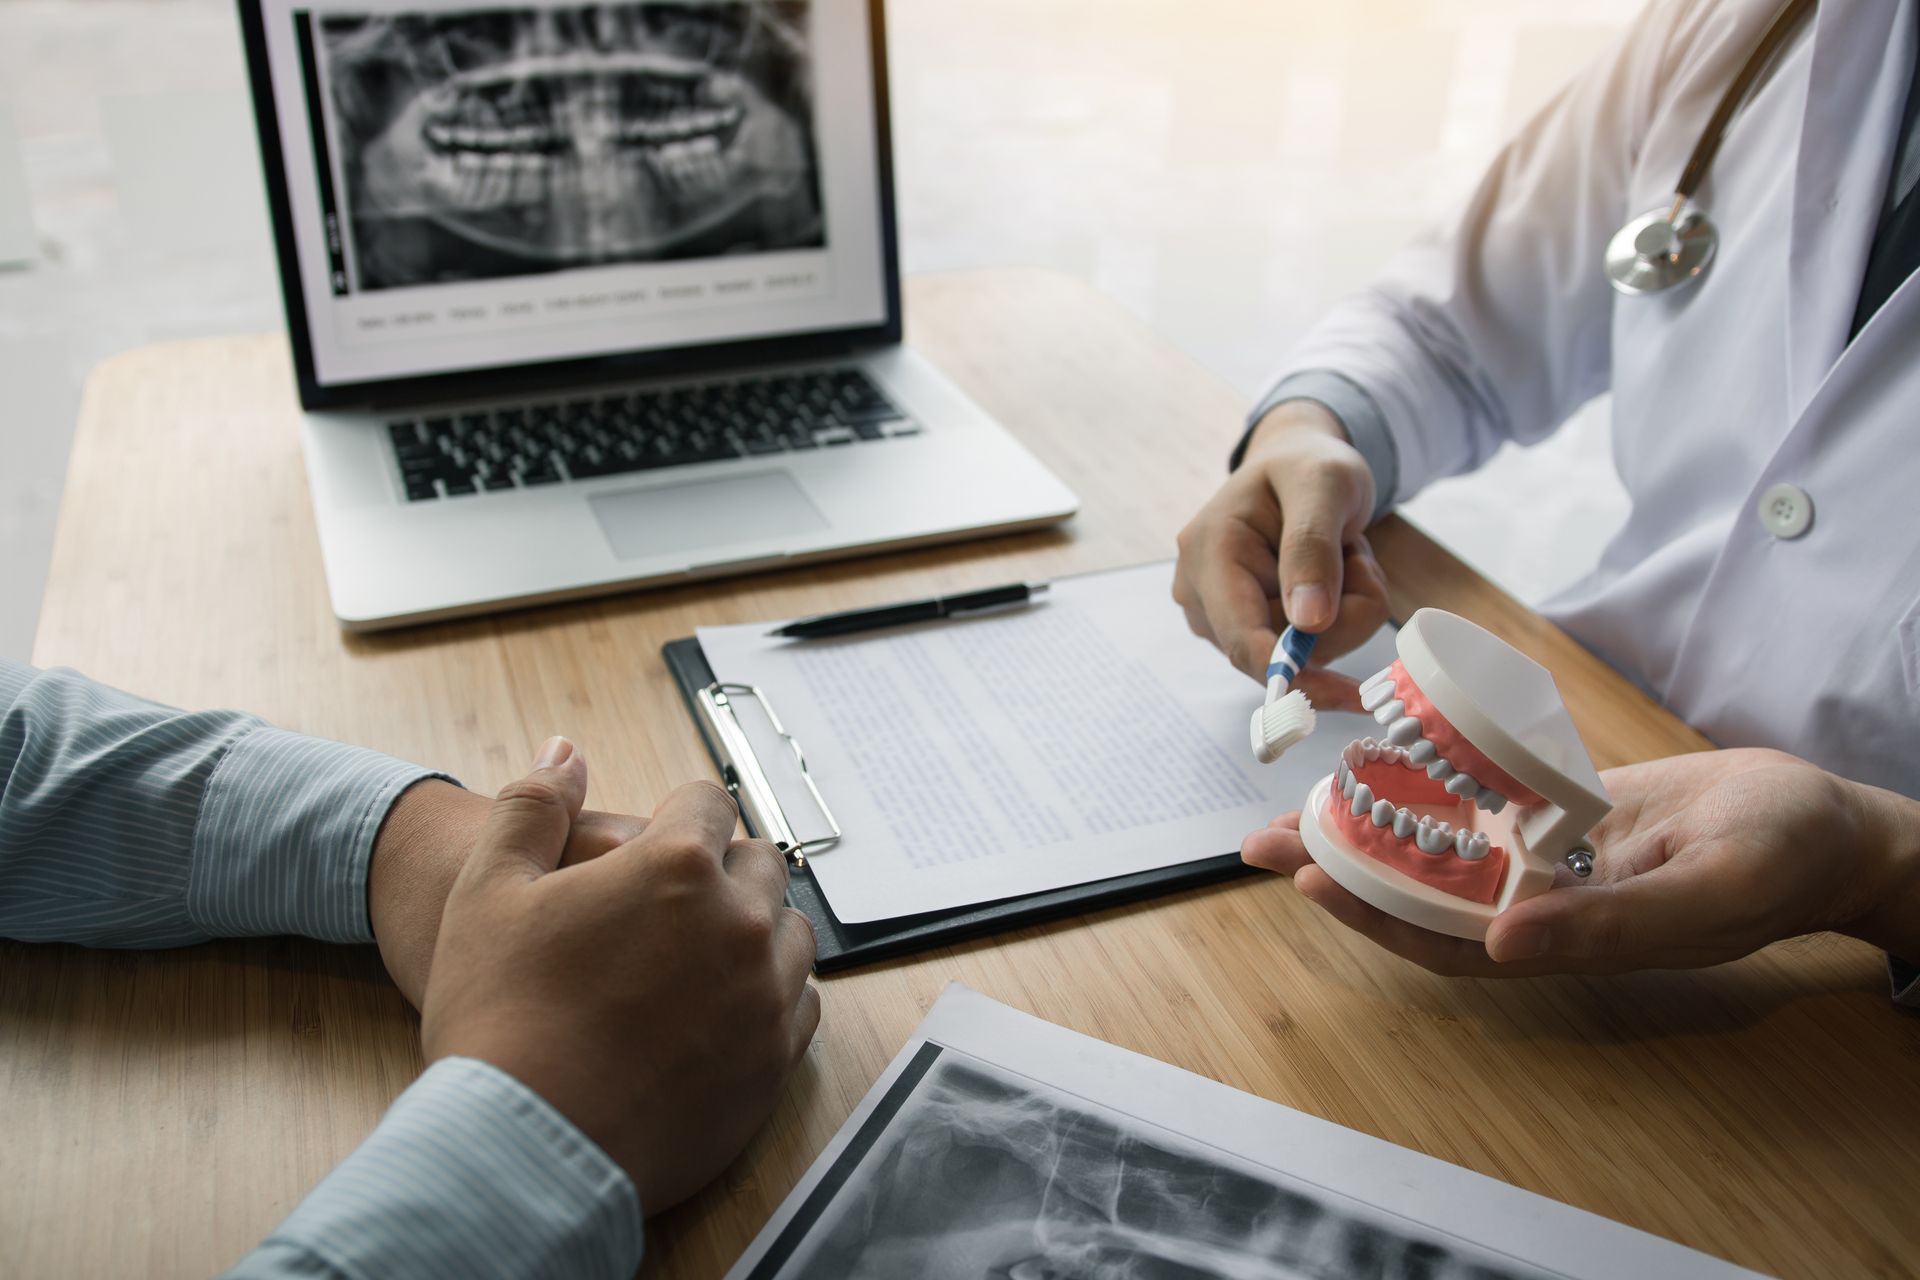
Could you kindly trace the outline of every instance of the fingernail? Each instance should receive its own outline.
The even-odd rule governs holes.
[[[1551,933],[1546,927],[1523,927],[1508,932],[1501,938],[1497,954],[1490,953],[1496,962],[1504,963],[1537,958],[1547,955],[1551,949]]]
[[[535,768],[554,768],[564,763],[572,756],[574,749],[573,744],[564,736],[554,736],[546,741],[540,750],[535,762]]]
[[[1322,628],[1332,622],[1332,612],[1330,598],[1326,588],[1319,584],[1305,584],[1294,588],[1288,597],[1287,612],[1289,621],[1296,626],[1308,629]]]

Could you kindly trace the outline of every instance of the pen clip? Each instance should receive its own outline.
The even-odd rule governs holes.
[[[794,868],[805,870],[807,856],[834,846],[842,839],[842,831],[811,773],[800,743],[784,726],[764,692],[756,686],[715,682],[698,692],[695,702],[712,734],[727,790],[736,798],[751,835],[770,842],[793,862]],[[831,834],[804,841],[797,835],[738,717],[733,700],[737,698],[750,698],[759,704],[771,728],[786,742],[795,759],[802,779]]]

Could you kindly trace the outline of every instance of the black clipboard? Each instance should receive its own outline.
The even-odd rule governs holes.
[[[1172,866],[984,904],[863,924],[843,924],[834,915],[805,860],[805,847],[798,848],[776,798],[771,811],[753,801],[754,777],[767,784],[742,730],[728,729],[725,691],[756,692],[718,683],[696,638],[669,642],[661,652],[727,788],[741,803],[744,824],[754,837],[772,840],[793,856],[787,900],[811,919],[817,934],[816,972],[824,974],[989,933],[1236,878],[1251,871],[1234,852]],[[832,825],[831,816],[817,790],[814,797]]]

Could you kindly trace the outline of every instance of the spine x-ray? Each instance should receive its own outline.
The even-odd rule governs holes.
[[[594,265],[684,260],[825,246],[815,141],[806,0],[720,0],[714,3],[634,3],[352,15],[332,12],[317,19],[322,104],[340,179],[340,215],[353,244],[350,292],[509,277]]]

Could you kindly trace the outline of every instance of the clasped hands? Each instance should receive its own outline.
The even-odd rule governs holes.
[[[767,842],[734,839],[737,811],[729,795],[710,783],[689,784],[672,792],[649,820],[583,810],[588,774],[583,754],[558,737],[544,747],[534,769],[490,801],[439,781],[415,784],[394,805],[378,837],[368,873],[372,928],[390,975],[422,1013],[426,1058],[461,1056],[487,1061],[541,1095],[627,1170],[647,1214],[669,1208],[719,1173],[771,1113],[784,1079],[809,1045],[821,1015],[818,991],[807,981],[816,948],[811,922],[785,904],[786,860]]]

